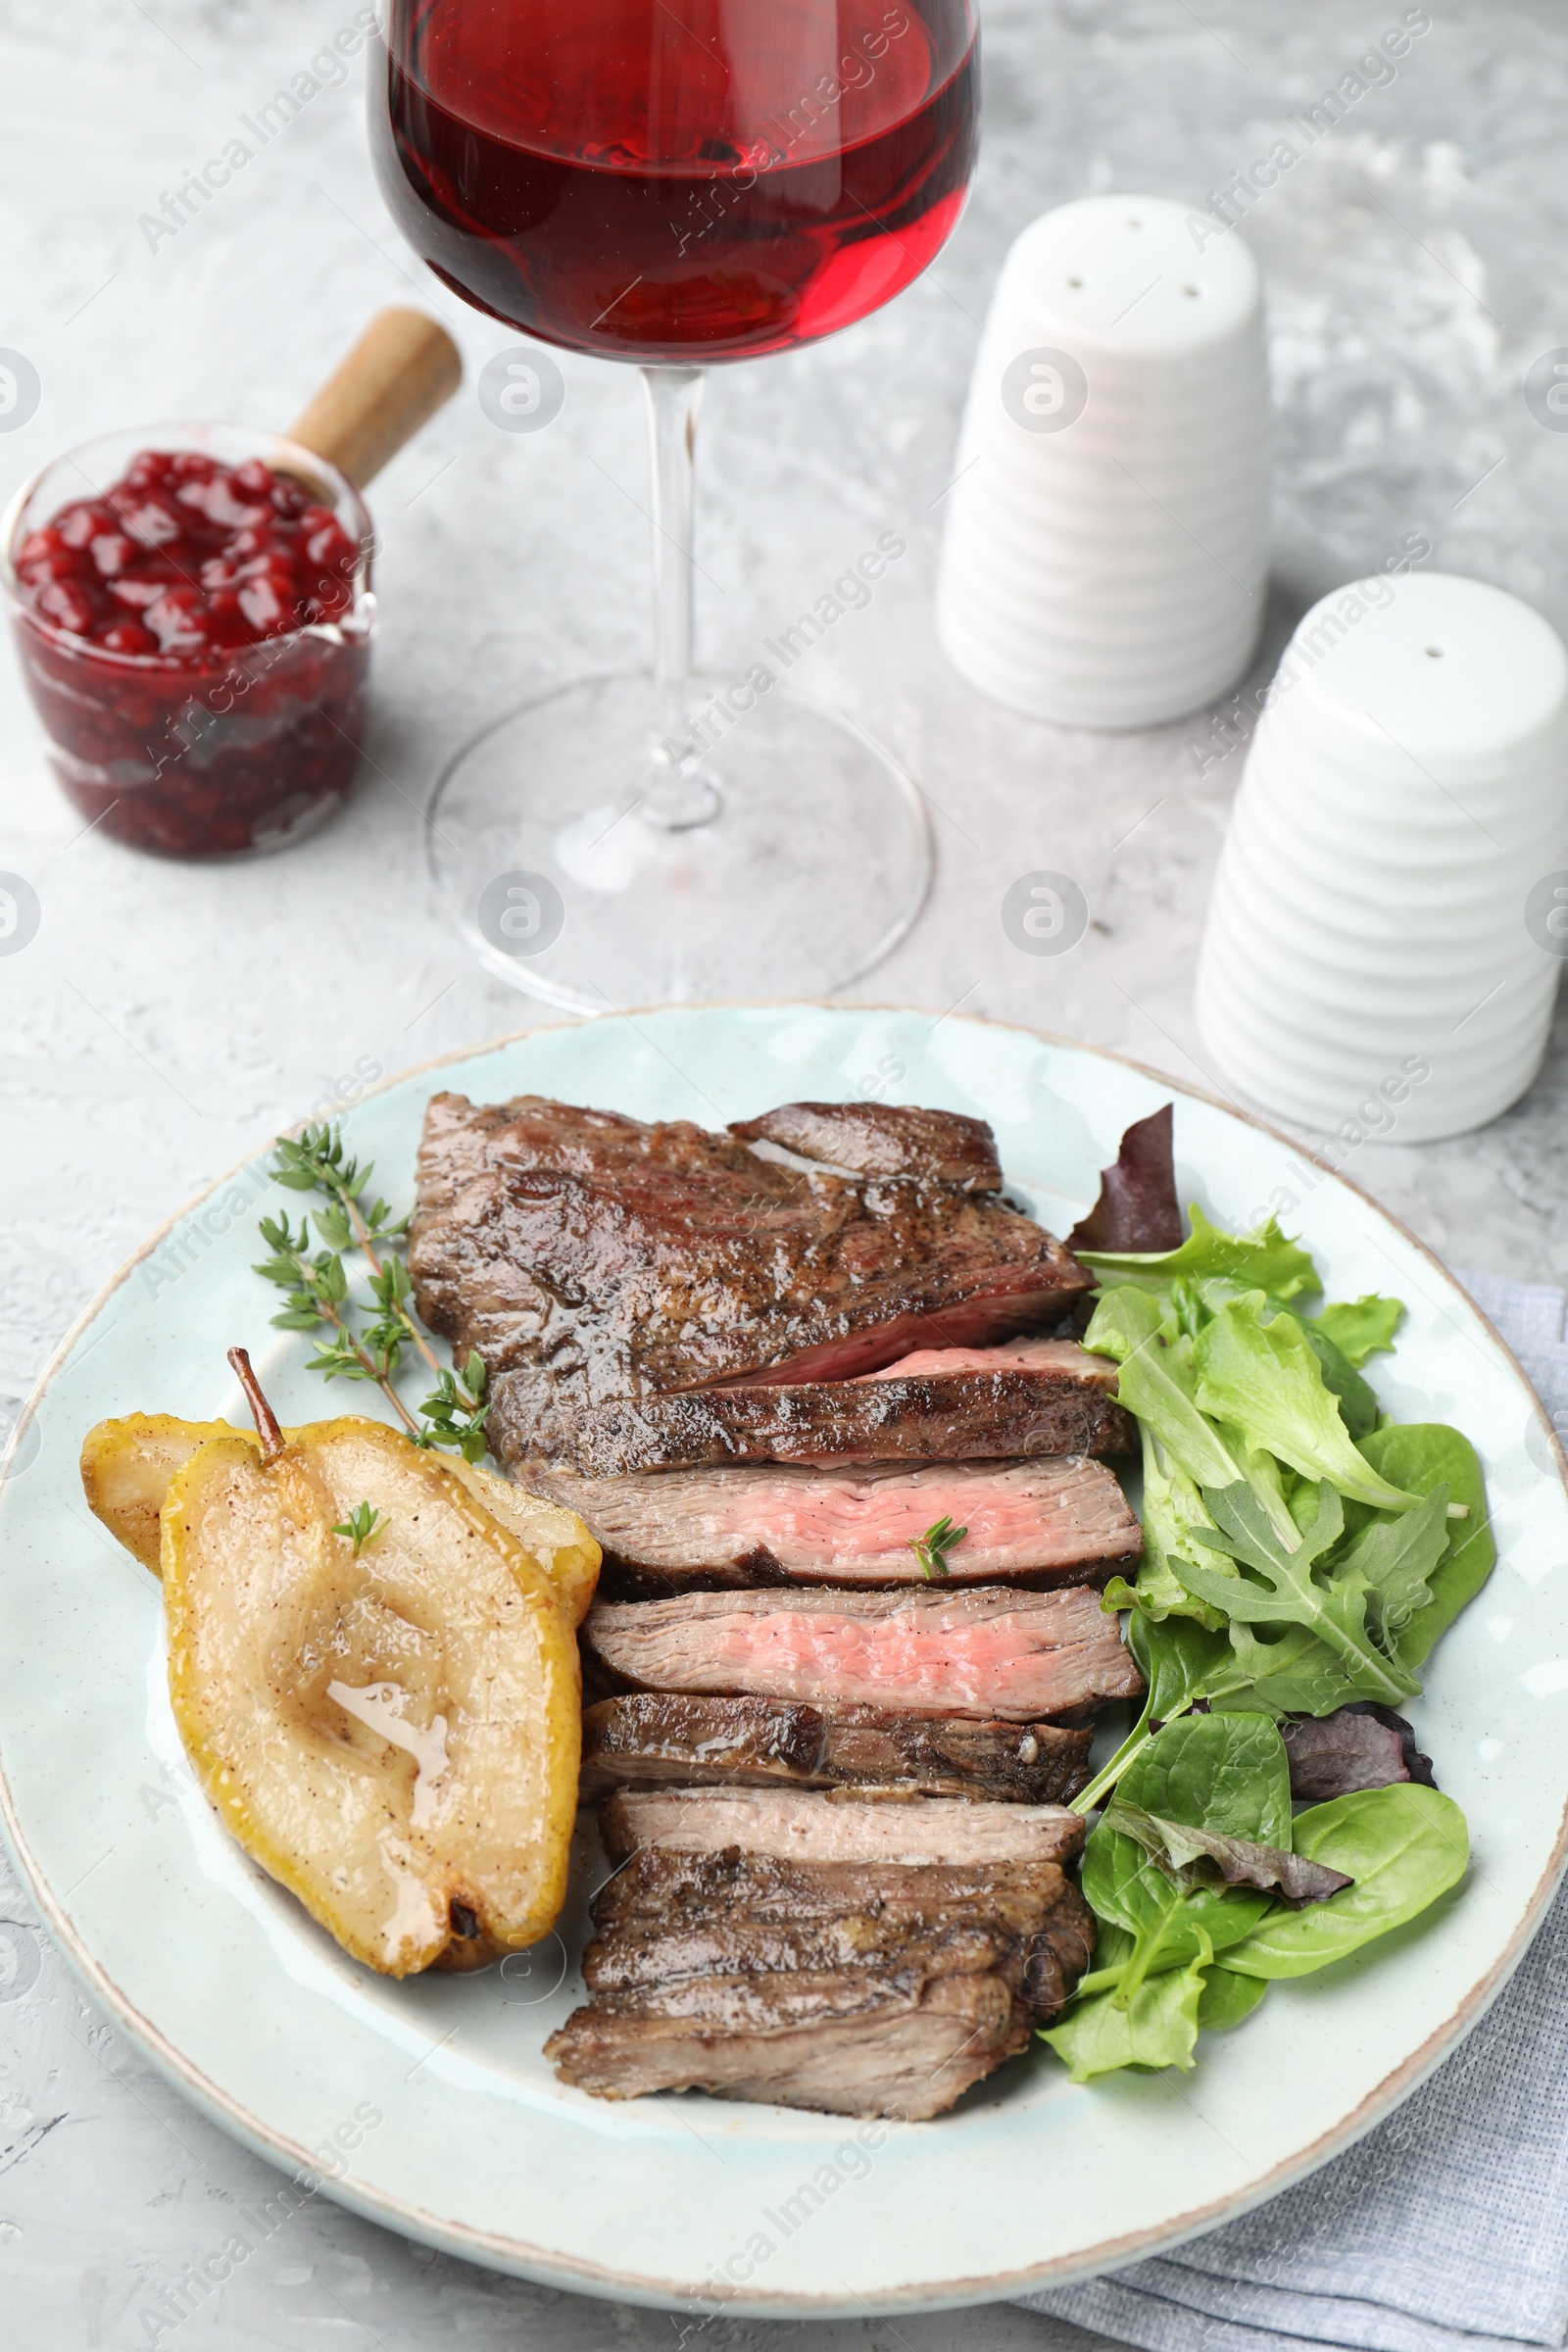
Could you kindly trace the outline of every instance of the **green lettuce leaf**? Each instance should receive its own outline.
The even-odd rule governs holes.
[[[1395,1331],[1404,1311],[1403,1302],[1370,1294],[1353,1302],[1330,1302],[1312,1320],[1315,1329],[1332,1343],[1350,1365],[1359,1368],[1373,1352],[1392,1350]]]
[[[1460,1807],[1438,1791],[1412,1783],[1342,1796],[1300,1814],[1295,1825],[1295,1850],[1348,1874],[1355,1883],[1324,1903],[1299,1912],[1278,1907],[1244,1940],[1227,1950],[1226,1967],[1237,1973],[1269,1979],[1304,1975],[1333,1963],[1420,1914],[1462,1878],[1468,1863],[1468,1833]]]
[[[1280,1310],[1297,1324],[1318,1361],[1324,1384],[1336,1398],[1340,1414],[1351,1439],[1358,1440],[1375,1431],[1381,1411],[1375,1392],[1320,1325],[1286,1308]]]
[[[1341,1494],[1379,1508],[1404,1508],[1416,1498],[1379,1475],[1351,1441],[1314,1352],[1295,1317],[1264,1318],[1265,1298],[1252,1293],[1220,1307],[1193,1345],[1197,1379],[1194,1402],[1202,1414],[1239,1427],[1250,1445],[1274,1455],[1306,1479],[1330,1481]],[[1214,1485],[1171,1446],[1202,1487]],[[1124,1370],[1119,1389],[1135,1412],[1139,1405],[1126,1397]]]
[[[1248,1236],[1237,1236],[1209,1223],[1196,1202],[1189,1207],[1190,1234],[1176,1250],[1160,1253],[1077,1252],[1081,1262],[1102,1272],[1107,1278],[1104,1287],[1131,1285],[1157,1290],[1177,1280],[1216,1281],[1245,1290],[1260,1290],[1283,1301],[1322,1288],[1311,1255],[1282,1234],[1273,1217]]]
[[[1207,1949],[1201,1943],[1189,1964],[1143,1981],[1123,2007],[1109,1990],[1076,2004],[1064,2020],[1040,2034],[1065,2062],[1073,2082],[1087,2082],[1098,2076],[1130,2067],[1148,2070],[1194,2067]]]

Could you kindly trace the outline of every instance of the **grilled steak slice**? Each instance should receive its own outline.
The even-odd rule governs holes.
[[[1055,2013],[1093,1950],[1094,1923],[1078,1893],[1052,1863],[956,1868],[788,1862],[733,1850],[695,1856],[650,1846],[638,1850],[594,1898],[595,1936],[583,1965],[594,1995],[546,2045],[563,2079],[609,2097],[685,2086],[834,2112],[936,2114],[1024,2043],[1030,2026]]]
[[[780,1106],[754,1120],[731,1123],[729,1133],[745,1142],[765,1142],[834,1170],[870,1178],[906,1177],[955,1184],[972,1192],[1001,1192],[1003,1179],[992,1131],[987,1123],[956,1113],[868,1102],[801,1102]]]
[[[600,1810],[601,1838],[612,1860],[619,1861],[641,1846],[718,1854],[732,1847],[788,1861],[952,1865],[1064,1862],[1078,1854],[1085,1835],[1082,1817],[1061,1807],[1005,1805],[968,1799],[913,1797],[907,1801],[862,1801],[812,1791],[738,1791],[678,1788],[616,1792]]]
[[[568,1464],[582,1476],[605,1477],[659,1469],[751,1461],[902,1460],[916,1461],[1127,1453],[1136,1446],[1130,1419],[1112,1396],[1117,1366],[1067,1342],[1035,1339],[1005,1343],[995,1348],[923,1349],[877,1373],[849,1381],[807,1383],[740,1383],[653,1395],[586,1409],[571,1425]],[[528,1384],[501,1383],[489,1431],[502,1457],[514,1459],[533,1423]],[[520,1434],[514,1426],[519,1408],[528,1424]]]
[[[601,1701],[584,1712],[581,1786],[585,1797],[605,1793],[618,1786],[710,1785],[721,1787],[889,1788],[929,1796],[972,1797],[1020,1803],[1064,1803],[1088,1782],[1091,1731],[887,1711],[864,1706],[815,1706],[747,1697],[707,1697],[660,1692],[623,1694]]]
[[[744,1375],[802,1380],[867,1373],[925,1343],[976,1344],[1055,1321],[1093,1283],[1057,1241],[992,1192],[925,1173],[843,1176],[760,1155],[746,1141],[680,1122],[651,1124],[529,1097],[488,1107],[443,1093],[427,1105],[409,1260],[420,1313],[464,1353],[476,1348],[491,1374],[504,1459],[570,1457],[574,1416],[584,1407]],[[884,1106],[866,1105],[872,1124],[886,1123]]]
[[[732,2030],[734,1985],[720,1982],[693,2015],[665,2017],[628,1996],[609,1996],[577,2009],[544,2046],[561,2080],[601,2097],[618,2099],[676,2089],[701,2088],[713,2096],[840,2114],[926,2120],[947,2111],[971,2085],[1029,2045],[1030,2019],[999,1977],[971,1974],[876,1993],[867,1977],[851,1980],[857,2007],[848,2015],[798,2024],[775,2008],[767,2021]]]
[[[873,1705],[1028,1722],[1078,1713],[1104,1699],[1138,1695],[1144,1686],[1112,1615],[1103,1614],[1094,1592],[1081,1587],[1047,1592],[987,1589],[891,1593],[833,1591],[692,1592],[662,1601],[594,1604],[580,1633],[587,1660],[612,1686]]]
[[[1173,1105],[1169,1104],[1126,1129],[1122,1137],[1116,1163],[1102,1172],[1100,1195],[1092,1211],[1075,1228],[1068,1244],[1072,1249],[1107,1252],[1160,1253],[1178,1249],[1184,1237],[1173,1164]]]
[[[529,1471],[529,1486],[582,1515],[606,1555],[607,1579],[635,1577],[638,1591],[834,1583],[876,1588],[924,1582],[911,1543],[945,1515],[967,1533],[946,1556],[949,1586],[1000,1579],[1038,1587],[1102,1580],[1142,1553],[1142,1531],[1113,1474],[1096,1461],[1069,1456],[1039,1461],[815,1468],[760,1464],[585,1480],[561,1471]]]

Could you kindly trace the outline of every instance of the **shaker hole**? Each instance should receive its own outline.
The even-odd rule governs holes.
[[[1424,649],[1427,657],[1436,660],[1444,658],[1446,650],[1442,647],[1429,645]]]
[[[1198,298],[1200,290],[1196,285],[1188,284],[1181,289],[1184,295],[1190,298]]]
[[[1069,275],[1066,282],[1069,287],[1075,289],[1081,289],[1084,283],[1083,277],[1076,275]]]

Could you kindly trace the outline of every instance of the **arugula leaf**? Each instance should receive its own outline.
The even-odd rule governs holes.
[[[1311,1322],[1312,1327],[1333,1344],[1351,1366],[1359,1368],[1371,1353],[1393,1349],[1393,1334],[1405,1310],[1401,1301],[1370,1294],[1353,1302],[1329,1302]]]
[[[1449,1504],[1465,1506],[1467,1518],[1448,1520],[1447,1545],[1430,1575],[1431,1604],[1417,1611],[1398,1638],[1397,1654],[1401,1665],[1411,1672],[1422,1664],[1437,1641],[1487,1581],[1496,1557],[1481,1464],[1472,1445],[1460,1432],[1443,1424],[1411,1424],[1381,1429],[1363,1442],[1362,1450],[1376,1471],[1424,1497],[1446,1486]]]
[[[1382,1653],[1398,1656],[1398,1643],[1418,1613],[1431,1605],[1430,1579],[1448,1546],[1447,1486],[1440,1483],[1412,1510],[1397,1515],[1378,1514],[1356,1535],[1334,1565],[1337,1579],[1358,1579],[1366,1589],[1366,1625]]]
[[[1195,1341],[1188,1333],[1179,1331],[1153,1298],[1139,1292],[1118,1292],[1101,1299],[1085,1337],[1086,1348],[1113,1356],[1119,1363],[1117,1396],[1194,1488],[1225,1486],[1241,1481],[1252,1484],[1283,1536],[1293,1525],[1280,1491],[1277,1467],[1251,1454],[1246,1446],[1234,1446],[1200,1407]]]
[[[1186,1968],[1174,1968],[1140,1984],[1124,2007],[1110,1990],[1078,2003],[1065,2020],[1040,2034],[1067,2064],[1071,2080],[1078,2084],[1128,2066],[1153,2071],[1174,2065],[1188,2072],[1193,2068],[1204,1984],[1204,1969],[1211,1956],[1205,1937]]]
[[[1267,1988],[1267,1980],[1241,1975],[1222,1965],[1215,1965],[1207,1974],[1199,2007],[1200,2031],[1221,2031],[1242,2022],[1258,2004]]]
[[[1250,1445],[1272,1453],[1305,1478],[1330,1481],[1341,1493],[1379,1508],[1404,1508],[1416,1498],[1380,1477],[1352,1443],[1314,1353],[1295,1316],[1264,1320],[1265,1298],[1255,1292],[1225,1303],[1205,1326],[1193,1348],[1198,1377],[1195,1399],[1201,1412],[1240,1428]],[[1195,1471],[1201,1486],[1217,1483]],[[1125,1398],[1125,1371],[1118,1386]]]
[[[1233,1886],[1273,1892],[1292,1909],[1324,1900],[1351,1882],[1346,1875],[1278,1846],[1176,1823],[1147,1812],[1117,1795],[1105,1810],[1104,1824],[1137,1843],[1179,1892],[1187,1895],[1201,1887]]]
[[[1195,1592],[1227,1610],[1233,1645],[1244,1668],[1255,1671],[1255,1650],[1237,1639],[1237,1628],[1264,1624],[1298,1629],[1291,1662],[1298,1669],[1302,1658],[1298,1632],[1304,1630],[1329,1651],[1340,1669],[1340,1700],[1360,1695],[1392,1702],[1415,1694],[1420,1686],[1377,1647],[1367,1629],[1367,1584],[1364,1575],[1340,1569],[1326,1585],[1317,1583],[1312,1570],[1344,1533],[1343,1505],[1327,1478],[1320,1483],[1318,1514],[1310,1530],[1292,1547],[1281,1544],[1250,1490],[1238,1485],[1222,1492],[1206,1491],[1204,1499],[1217,1528],[1207,1537],[1197,1531],[1197,1540],[1235,1558],[1264,1581],[1228,1577],[1195,1567],[1188,1571]]]
[[[1103,1271],[1113,1286],[1132,1285],[1156,1289],[1180,1278],[1222,1282],[1246,1290],[1260,1289],[1281,1301],[1322,1289],[1311,1255],[1283,1235],[1272,1216],[1249,1236],[1237,1236],[1209,1223],[1196,1202],[1189,1207],[1191,1233],[1176,1250],[1160,1253],[1077,1251],[1081,1263]]]
[[[1448,1797],[1416,1784],[1396,1784],[1380,1789],[1356,1791],[1301,1813],[1294,1826],[1297,1851],[1351,1874],[1354,1884],[1327,1902],[1302,1912],[1274,1908],[1251,1936],[1226,1951],[1226,1967],[1238,1973],[1268,1979],[1303,1975],[1325,1967],[1420,1914],[1459,1881],[1468,1865],[1468,1834],[1462,1810]]]

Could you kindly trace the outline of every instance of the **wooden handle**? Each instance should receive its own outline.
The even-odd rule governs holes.
[[[288,430],[289,437],[335,466],[356,488],[363,488],[456,390],[462,379],[462,360],[454,340],[437,320],[416,310],[398,307],[377,315],[329,379],[319,389]]]

